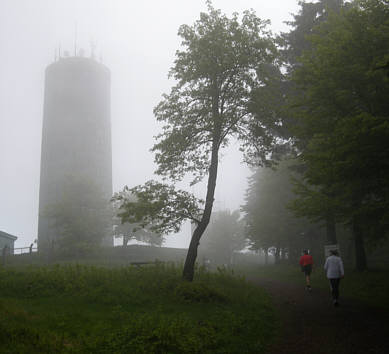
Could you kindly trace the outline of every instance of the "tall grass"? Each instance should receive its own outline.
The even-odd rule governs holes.
[[[1,353],[263,353],[271,340],[275,330],[273,310],[268,297],[264,292],[223,269],[211,274],[199,268],[197,280],[190,284],[181,280],[182,269],[172,264],[161,263],[152,266],[109,268],[75,265],[67,265],[44,267],[24,267],[0,269],[0,341]]]

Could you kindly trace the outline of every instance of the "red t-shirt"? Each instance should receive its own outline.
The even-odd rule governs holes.
[[[299,263],[301,266],[312,265],[313,265],[313,259],[311,255],[303,254],[305,255],[301,256]]]

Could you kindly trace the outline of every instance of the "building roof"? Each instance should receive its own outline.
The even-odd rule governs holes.
[[[15,241],[17,238],[17,237],[2,231],[0,231],[0,238],[7,238]]]

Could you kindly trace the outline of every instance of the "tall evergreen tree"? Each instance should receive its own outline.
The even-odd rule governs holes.
[[[383,237],[387,234],[389,209],[388,201],[389,179],[389,121],[389,82],[385,67],[389,57],[389,5],[387,1],[377,0],[360,0],[353,3],[339,13],[331,13],[310,38],[311,48],[305,51],[300,58],[301,66],[294,72],[293,81],[299,88],[298,95],[295,101],[295,112],[298,119],[296,138],[303,146],[300,157],[306,168],[304,175],[307,184],[302,193],[302,199],[295,205],[304,215],[310,205],[319,214],[330,205],[335,212],[337,219],[349,225],[353,232],[355,243],[357,269],[364,270],[367,265],[364,247],[364,239],[372,240]]]
[[[266,253],[271,247],[276,249],[276,256],[280,254],[281,250],[288,253],[290,262],[295,262],[303,248],[312,248],[313,244],[310,239],[313,234],[317,234],[317,225],[311,224],[307,219],[301,218],[296,218],[288,208],[289,203],[296,197],[293,192],[292,175],[290,167],[296,162],[284,160],[280,162],[277,169],[259,168],[250,179],[245,204],[242,208],[245,213],[246,229],[247,235],[253,249],[263,249]]]
[[[244,230],[244,223],[238,210],[231,212],[228,210],[222,210],[217,212],[213,212],[211,218],[210,223],[203,236],[200,246],[200,251],[208,254],[212,256],[213,254],[221,263],[230,265],[233,263],[234,252],[242,250],[246,245],[246,240]]]
[[[316,2],[299,2],[300,8],[299,12],[293,16],[293,20],[287,23],[293,28],[287,33],[282,33],[283,54],[287,69],[286,97],[284,104],[288,107],[295,107],[295,96],[304,95],[304,88],[298,86],[295,81],[291,79],[295,73],[302,65],[302,57],[303,53],[312,49],[312,43],[310,38],[318,32],[319,25],[326,21],[332,13],[338,13],[349,6],[342,0],[321,0]],[[321,219],[326,223],[327,235],[327,243],[333,244],[337,244],[335,211],[334,211],[331,191],[326,189],[321,197],[326,203],[321,203],[320,219],[316,213],[314,220]],[[294,145],[299,153],[304,150],[312,135],[309,131],[302,132],[299,128],[300,120],[288,109],[284,117],[284,123],[288,128],[290,135],[293,137]],[[305,170],[304,164],[301,165],[300,172]],[[300,192],[304,191],[302,185],[299,190]],[[307,216],[312,216],[312,213],[308,213]],[[298,139],[295,138],[297,133]]]

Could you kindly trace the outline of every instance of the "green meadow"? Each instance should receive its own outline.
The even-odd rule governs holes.
[[[276,334],[276,320],[269,297],[265,292],[223,269],[210,273],[201,268],[197,270],[195,281],[191,283],[181,280],[182,268],[170,263],[158,263],[154,265],[117,267],[103,267],[72,264],[45,266],[25,266],[0,268],[0,337],[1,353],[264,353]]]

